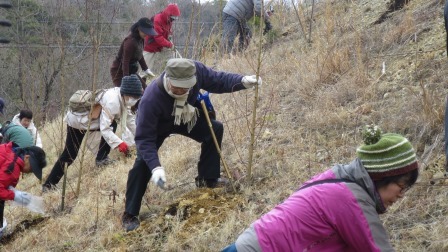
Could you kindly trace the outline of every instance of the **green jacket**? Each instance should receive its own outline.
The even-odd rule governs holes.
[[[34,144],[32,136],[28,130],[22,126],[21,125],[17,125],[13,123],[11,123],[6,126],[6,124],[2,130],[3,138],[2,143],[5,143],[12,142],[19,146],[20,147],[26,147],[33,146]]]

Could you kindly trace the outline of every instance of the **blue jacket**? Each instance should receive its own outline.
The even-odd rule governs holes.
[[[158,155],[158,150],[156,142],[159,137],[165,137],[172,133],[175,126],[174,121],[173,111],[174,99],[168,94],[164,88],[160,88],[157,83],[162,81],[165,73],[161,73],[163,74],[156,79],[146,88],[139,105],[137,116],[137,125],[135,139],[138,152],[146,163],[151,171],[156,167],[161,166]],[[238,74],[219,72],[207,67],[202,63],[195,61],[197,84],[189,91],[189,95],[187,101],[190,105],[195,105],[200,89],[206,90],[211,93],[229,93],[241,90],[246,88],[241,83],[243,76]]]

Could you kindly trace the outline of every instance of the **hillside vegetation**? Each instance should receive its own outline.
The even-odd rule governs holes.
[[[263,80],[257,112],[256,146],[254,154],[253,182],[247,180],[249,133],[254,91],[249,90],[236,93],[211,96],[219,118],[225,125],[223,148],[224,158],[231,169],[239,174],[238,193],[233,193],[230,189],[199,190],[195,188],[196,164],[199,157],[200,145],[194,141],[175,135],[167,139],[159,152],[172,190],[163,191],[150,184],[142,205],[141,217],[142,225],[135,231],[126,234],[121,227],[121,215],[123,211],[127,174],[133,163],[133,158],[125,159],[115,150],[111,155],[120,162],[101,169],[95,168],[93,155],[86,151],[80,195],[75,194],[81,165],[77,162],[69,168],[67,179],[68,186],[64,211],[60,210],[61,190],[44,194],[47,210],[45,215],[37,215],[25,209],[8,205],[5,210],[11,232],[0,245],[1,251],[217,251],[229,244],[253,221],[285,199],[305,180],[335,164],[350,162],[355,156],[355,148],[361,144],[360,129],[367,124],[378,124],[384,131],[401,133],[409,138],[418,152],[421,175],[416,185],[382,217],[396,251],[448,251],[448,205],[446,185],[443,179],[431,185],[431,178],[443,177],[445,160],[443,123],[448,71],[443,14],[444,1],[437,0],[383,1],[355,1],[320,1],[316,4],[312,20],[311,43],[308,43],[311,9],[301,9],[300,15],[303,31],[293,10],[277,6],[273,19],[274,31],[262,43],[263,49],[260,74]],[[256,73],[259,38],[256,32],[251,46],[245,53],[220,58],[212,51],[205,51],[203,62],[220,70],[245,74]],[[44,177],[49,173],[58,156],[64,136],[62,114],[58,119],[46,123],[41,132],[45,148],[49,154],[49,165],[44,171]],[[41,196],[41,188],[33,176],[25,176],[17,188]]]

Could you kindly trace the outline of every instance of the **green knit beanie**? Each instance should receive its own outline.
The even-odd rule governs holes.
[[[385,177],[400,175],[405,174],[415,169],[418,169],[418,165],[415,152],[410,142],[404,137],[398,134],[390,133],[382,134],[380,129],[376,126],[366,126],[363,131],[363,139],[365,144],[359,147],[356,151],[358,157],[373,180],[380,180]]]

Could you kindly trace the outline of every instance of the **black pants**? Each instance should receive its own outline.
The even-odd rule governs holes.
[[[67,127],[67,133],[65,147],[63,152],[57,160],[44,185],[49,186],[56,185],[60,180],[64,174],[64,166],[66,162],[68,166],[71,165],[76,158],[79,151],[80,146],[84,137],[86,133],[86,130],[81,130],[68,126]],[[96,158],[97,161],[103,160],[107,157],[110,152],[110,147],[107,143],[103,137],[101,137],[99,148]],[[111,125],[113,128],[113,132],[116,132],[117,124],[114,120]]]
[[[170,134],[178,134],[183,135],[201,143],[201,150],[200,159],[198,163],[198,175],[197,179],[216,179],[220,177],[220,159],[219,154],[215,146],[209,127],[206,121],[205,116],[201,116],[190,133],[188,133],[186,125],[174,126]],[[129,171],[127,185],[125,207],[125,212],[138,217],[140,210],[143,196],[146,190],[147,186],[152,174],[148,166],[139,153],[137,153],[137,157],[134,164],[133,168]],[[212,126],[219,145],[221,148],[224,127],[222,123],[212,119]],[[159,149],[163,142],[169,134],[162,136],[158,136],[156,144],[157,149]]]
[[[3,226],[3,222],[4,212],[5,202],[4,200],[0,200],[0,228],[4,227]]]

